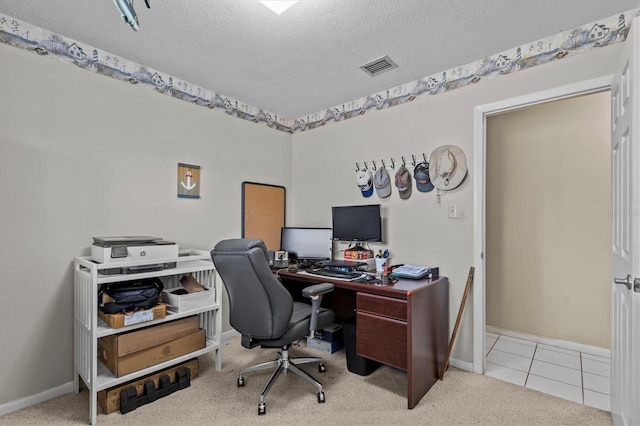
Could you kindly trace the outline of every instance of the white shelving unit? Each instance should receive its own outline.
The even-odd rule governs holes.
[[[96,423],[98,392],[210,352],[214,352],[216,370],[221,371],[221,359],[220,355],[222,323],[221,313],[222,297],[221,284],[216,283],[214,267],[208,252],[200,250],[180,250],[178,258],[166,259],[154,259],[150,261],[121,262],[115,264],[101,264],[93,261],[91,257],[76,257],[74,264],[74,390],[78,394],[81,378],[90,392],[89,412],[91,425]],[[202,285],[214,292],[214,302],[209,306],[178,313],[167,310],[166,318],[149,321],[114,329],[98,317],[98,294],[99,286],[110,283],[121,282],[157,277],[161,279],[166,290],[180,286],[180,279],[185,275],[191,275]],[[198,314],[201,329],[205,330],[206,338],[205,348],[122,377],[116,377],[98,360],[98,339],[110,335],[117,334]],[[176,267],[149,272],[106,275],[103,270],[119,267],[124,268],[161,264],[175,263]]]

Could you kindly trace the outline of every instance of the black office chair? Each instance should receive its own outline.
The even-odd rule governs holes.
[[[299,375],[318,388],[317,399],[320,404],[326,401],[321,383],[296,365],[311,363],[319,363],[319,371],[324,373],[325,367],[322,358],[289,358],[288,350],[293,342],[300,340],[317,330],[332,324],[334,320],[334,314],[331,310],[320,308],[321,296],[333,289],[333,284],[326,283],[309,286],[303,289],[303,295],[311,299],[312,305],[294,301],[291,295],[269,268],[267,249],[263,241],[258,239],[231,239],[220,241],[211,251],[211,257],[228,293],[230,314],[230,325],[242,335],[241,346],[251,349],[257,346],[265,348],[282,348],[276,360],[242,369],[239,373],[237,386],[245,385],[244,374],[270,368],[276,368],[260,397],[258,415],[266,414],[265,396],[275,381],[284,372],[291,371]]]

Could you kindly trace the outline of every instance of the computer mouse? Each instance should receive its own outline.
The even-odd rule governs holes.
[[[364,274],[364,277],[363,278],[368,281],[375,279],[375,276],[371,274]]]

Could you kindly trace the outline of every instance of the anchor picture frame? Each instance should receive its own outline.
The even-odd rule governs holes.
[[[180,198],[185,198],[200,199],[200,166],[182,163],[178,163],[177,184],[177,196]]]

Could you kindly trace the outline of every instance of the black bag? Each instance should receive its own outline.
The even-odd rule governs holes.
[[[164,287],[161,281],[157,278],[150,278],[137,281],[109,284],[102,286],[98,295],[98,299],[99,309],[105,314],[122,313],[129,311],[135,311],[148,309],[158,304],[160,300],[160,296]],[[104,295],[108,296],[114,300],[106,303],[104,303]]]

